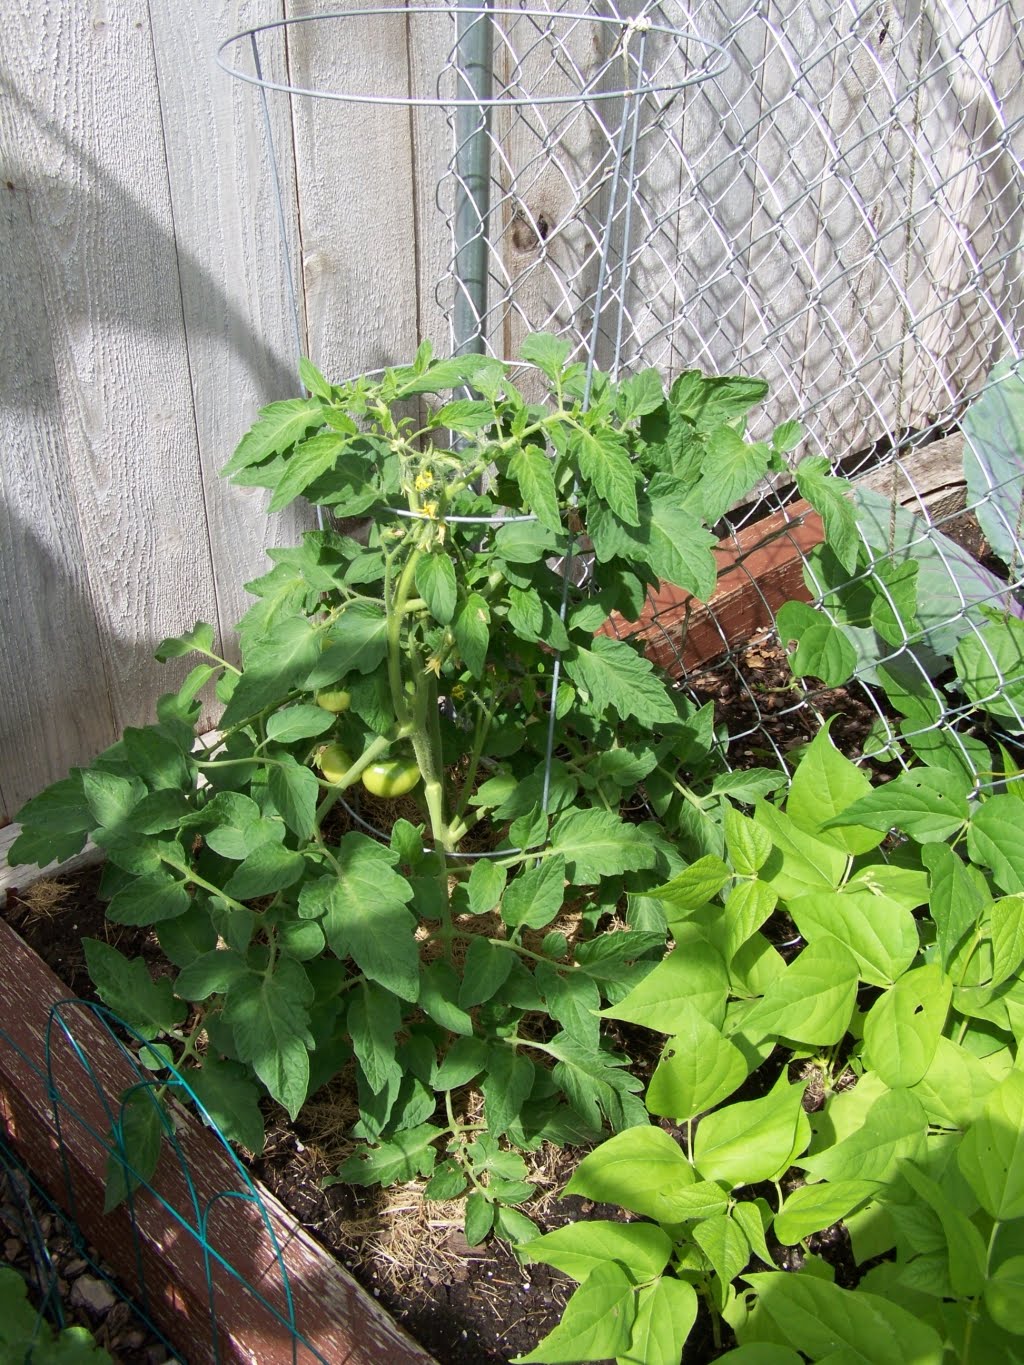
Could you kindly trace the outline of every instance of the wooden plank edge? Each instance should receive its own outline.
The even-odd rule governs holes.
[[[6,923],[0,919],[0,997],[6,1004],[0,1020],[0,1113],[13,1145],[61,1207],[65,1207],[131,1292],[139,1293],[147,1310],[190,1365],[214,1360],[279,1365],[311,1364],[318,1359],[337,1365],[437,1365],[431,1358],[265,1188],[252,1182],[267,1219],[251,1198],[223,1198],[225,1191],[247,1192],[233,1159],[210,1129],[182,1109],[176,1139],[184,1155],[181,1164],[165,1149],[154,1180],[164,1200],[188,1220],[190,1210],[213,1209],[207,1236],[244,1281],[258,1288],[272,1308],[241,1291],[238,1279],[214,1260],[211,1280],[217,1320],[211,1323],[210,1292],[199,1242],[182,1222],[146,1193],[136,1198],[134,1225],[125,1209],[103,1214],[107,1148],[96,1138],[109,1130],[109,1103],[138,1078],[116,1042],[86,1009],[75,1014],[70,1047],[59,1029],[53,1033],[48,1069],[45,1048],[50,1008],[68,994],[63,984]],[[297,1329],[310,1349],[293,1340],[280,1265],[284,1263]],[[54,1092],[63,1098],[58,1128],[51,1099]]]

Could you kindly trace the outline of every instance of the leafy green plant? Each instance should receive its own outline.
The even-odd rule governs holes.
[[[758,801],[750,817],[730,808],[725,819],[726,859],[703,858],[648,895],[663,905],[675,946],[630,992],[601,1013],[670,1034],[646,1094],[647,1109],[677,1126],[679,1140],[657,1127],[636,1127],[610,1138],[581,1162],[567,1191],[622,1206],[642,1221],[570,1224],[521,1245],[524,1258],[560,1268],[581,1283],[556,1330],[522,1361],[559,1362],[614,1358],[623,1364],[676,1365],[702,1302],[720,1342],[724,1320],[740,1345],[721,1358],[770,1365],[802,1360],[969,1362],[1024,1359],[1024,1316],[1018,1283],[1024,1260],[1024,1081],[1019,1064],[1024,1033],[1024,853],[1020,790],[981,797],[947,768],[922,765],[878,786],[834,748],[825,728],[803,753],[784,806]],[[841,1287],[810,1239],[843,1221],[862,1277],[855,1289]],[[799,1271],[778,1269],[781,1248],[803,1248]]]
[[[73,1365],[112,1365],[110,1354],[98,1346],[87,1328],[76,1326],[66,1327],[57,1332],[39,1315],[28,1299],[26,1282],[18,1272],[8,1267],[0,1267],[0,1358],[12,1365]]]
[[[157,658],[202,657],[179,690],[159,701],[157,723],[130,730],[105,754],[27,803],[11,860],[45,862],[75,853],[90,835],[107,853],[102,888],[113,925],[151,926],[175,971],[158,979],[102,941],[86,941],[87,965],[102,999],[143,1037],[155,1072],[173,1060],[226,1135],[255,1148],[263,1141],[258,1101],[266,1092],[296,1116],[308,1095],[349,1062],[355,1073],[361,1146],[339,1176],[368,1183],[428,1176],[431,1195],[467,1193],[468,1235],[525,1235],[517,1205],[532,1191],[514,1147],[591,1139],[645,1118],[627,1058],[610,1047],[598,1017],[654,969],[666,946],[666,914],[647,893],[694,857],[721,848],[724,793],[750,801],[784,782],[781,771],[722,774],[711,713],[670,688],[632,644],[601,632],[613,611],[635,619],[649,586],[665,580],[706,598],[716,584],[711,525],[800,439],[790,422],[768,444],[744,437],[747,413],[767,392],[759,380],[683,374],[668,392],[651,369],[617,383],[568,359],[568,345],[538,334],[522,346],[527,382],[547,388],[543,402],[528,402],[508,365],[478,355],[437,361],[425,343],[412,365],[335,386],[304,362],[308,396],[268,406],[226,466],[236,482],[269,489],[272,512],[302,496],[342,519],[362,518],[363,538],[328,529],[307,534],[299,548],[271,551],[274,568],[249,586],[257,600],[240,623],[241,666],[218,653],[208,624],[161,643]],[[126,1107],[119,1132],[131,1169],[144,1178],[159,1150],[160,1115],[148,1101]],[[214,682],[224,709],[214,739],[196,739],[200,690]],[[337,817],[361,788],[407,804]],[[482,1118],[463,1103],[471,1085],[483,1093]],[[364,828],[366,815],[389,826],[380,839]]]
[[[1024,606],[1020,593],[1024,516],[1024,371],[1006,362],[993,370],[989,385],[963,416],[964,471],[970,503],[990,545],[1006,567],[1005,578],[979,563],[971,552],[916,514],[894,506],[879,493],[863,488],[844,498],[841,481],[828,483],[824,497],[815,499],[813,462],[807,461],[798,477],[799,490],[823,512],[826,541],[809,555],[803,576],[820,609],[801,603],[786,603],[776,618],[780,637],[791,644],[791,664],[795,675],[819,677],[828,686],[838,686],[854,675],[883,688],[903,717],[898,727],[912,752],[933,762],[940,751],[951,765],[986,773],[993,766],[985,744],[938,729],[947,704],[943,689],[960,696],[1002,728],[1019,733],[1024,725]],[[881,723],[874,752],[889,746],[885,726]]]

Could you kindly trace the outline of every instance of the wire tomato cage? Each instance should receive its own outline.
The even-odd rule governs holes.
[[[434,293],[436,315],[447,329],[452,354],[513,355],[517,340],[531,330],[568,331],[574,356],[585,361],[583,408],[588,406],[597,366],[615,381],[622,367],[626,338],[636,331],[630,316],[631,276],[658,225],[638,223],[639,179],[671,144],[669,113],[688,89],[722,75],[730,60],[724,47],[697,32],[664,23],[650,7],[635,15],[557,8],[456,4],[379,6],[283,19],[250,28],[227,39],[217,53],[221,68],[259,91],[298,350],[302,352],[300,320],[282,198],[282,171],[268,107],[273,94],[299,101],[406,113],[415,143],[435,172],[435,214],[418,253],[437,265]],[[409,55],[409,79],[403,91],[380,89],[368,63],[318,82],[293,77],[294,70],[317,65],[308,56],[315,43],[342,51],[367,39],[389,47],[402,44]],[[554,653],[541,808],[549,807],[561,657]],[[572,532],[561,560],[563,621],[580,559]],[[454,524],[495,528],[536,518],[498,511],[490,516],[445,516]],[[519,301],[527,291],[546,299],[546,316],[528,315]],[[409,520],[424,519],[424,513],[392,507],[388,513]],[[351,819],[382,836],[343,800]],[[433,134],[440,118],[447,136],[439,142]]]

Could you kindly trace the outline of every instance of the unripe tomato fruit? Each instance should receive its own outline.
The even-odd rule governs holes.
[[[342,780],[352,765],[352,761],[350,757],[339,743],[331,743],[324,747],[320,752],[317,759],[318,765],[325,779],[330,782],[335,783]]]
[[[339,688],[330,688],[315,691],[315,703],[327,711],[335,714],[339,714],[349,709],[351,699],[349,691]]]
[[[403,759],[392,759],[370,765],[362,774],[361,778],[364,788],[373,795],[385,798],[399,797],[412,791],[421,780],[421,774],[415,761]]]

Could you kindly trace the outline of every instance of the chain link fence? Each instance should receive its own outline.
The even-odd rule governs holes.
[[[1024,638],[998,632],[988,613],[1021,617],[1024,424],[1019,376],[1024,297],[1024,16],[1013,4],[931,0],[919,5],[730,4],[704,0],[687,8],[665,3],[644,9],[606,4],[593,11],[622,19],[625,29],[593,31],[567,7],[499,20],[492,77],[498,92],[593,90],[640,58],[649,86],[633,102],[510,103],[470,128],[450,115],[452,156],[436,193],[453,247],[435,294],[442,313],[452,318],[465,291],[458,217],[467,199],[477,208],[488,279],[477,322],[491,352],[508,357],[529,330],[559,330],[611,371],[651,364],[673,375],[689,368],[760,375],[771,384],[758,436],[789,418],[806,427],[798,455],[823,455],[836,472],[870,478],[856,493],[862,553],[857,573],[825,582],[812,547],[817,534],[789,479],[779,476],[722,524],[723,553],[740,559],[726,599],[741,591],[758,604],[739,616],[748,629],[768,625],[787,594],[819,601],[857,655],[839,697],[807,673],[794,692],[767,694],[746,662],[748,639],[712,608],[653,596],[641,627],[654,654],[683,676],[711,652],[743,714],[731,742],[785,759],[785,716],[854,703],[869,714],[868,749],[880,758],[931,752],[947,728],[966,768],[985,781],[993,760],[970,736],[980,727],[1013,750],[1021,731]],[[886,598],[885,565],[918,564],[917,609],[883,639],[849,608],[850,579]],[[766,544],[791,567],[772,587],[741,566]],[[487,137],[490,180],[484,190],[462,170],[469,138]],[[461,85],[461,49],[454,41],[437,82],[438,95]],[[706,638],[702,653],[686,647],[694,611]],[[703,64],[702,76],[673,91],[672,81]],[[963,422],[978,413],[965,451]]]

